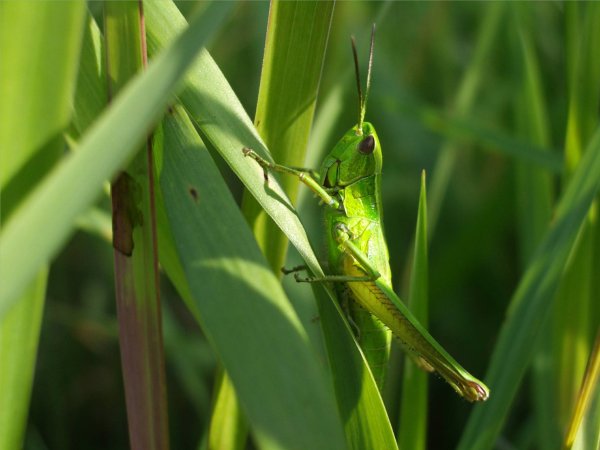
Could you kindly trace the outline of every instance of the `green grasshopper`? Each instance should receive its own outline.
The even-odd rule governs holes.
[[[319,282],[334,282],[344,306],[351,315],[351,321],[358,329],[357,337],[378,385],[382,386],[389,349],[389,331],[399,339],[403,347],[417,364],[425,370],[438,372],[460,395],[470,401],[485,401],[489,395],[489,389],[459,365],[417,320],[393,291],[387,246],[382,227],[381,175],[382,169],[382,155],[380,143],[373,125],[364,121],[368,93],[370,86],[375,26],[373,26],[370,49],[365,95],[362,94],[357,53],[354,37],[352,43],[359,98],[359,122],[345,134],[323,161],[318,176],[312,176],[309,170],[293,168],[269,162],[247,147],[243,149],[244,155],[252,158],[263,168],[266,181],[268,170],[296,176],[314,192],[326,206],[325,219],[327,230],[329,265],[334,274],[319,278],[299,278],[296,273],[296,281]],[[286,273],[301,269],[296,267]]]

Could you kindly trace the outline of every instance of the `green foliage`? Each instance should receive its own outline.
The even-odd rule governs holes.
[[[336,4],[273,3],[268,30],[266,5],[248,2],[199,5],[183,2],[185,18],[173,2],[152,0],[144,3],[150,68],[127,84],[110,107],[106,107],[106,57],[102,15],[85,14],[83,2],[41,2],[33,8],[16,1],[0,1],[0,141],[3,226],[0,235],[0,425],[0,447],[16,448],[26,433],[25,448],[129,448],[119,369],[111,249],[105,238],[110,212],[102,187],[130,163],[146,134],[166,114],[156,133],[156,208],[165,342],[171,442],[173,449],[217,445],[207,437],[214,375],[221,364],[227,372],[249,430],[251,448],[391,448],[411,435],[393,436],[397,422],[403,364],[399,357],[390,365],[387,384],[380,395],[351,332],[328,287],[298,286],[273,274],[287,250],[281,238],[267,259],[259,250],[271,244],[272,227],[256,239],[240,208],[243,187],[292,245],[286,265],[306,263],[316,276],[324,272],[318,263],[323,240],[320,206],[304,193],[296,214],[293,181],[270,175],[267,184],[256,164],[244,158],[241,149],[249,146],[265,158],[296,165],[315,165],[357,118],[349,35],[356,34],[360,55],[365,55],[371,23],[377,21],[373,79],[366,120],[376,125],[384,153],[383,190],[386,235],[398,291],[415,291],[415,283],[401,278],[406,266],[428,266],[429,327],[433,335],[476,375],[485,373],[491,399],[475,408],[459,399],[443,382],[429,376],[428,417],[413,415],[414,427],[427,430],[427,448],[490,449],[502,444],[524,449],[560,447],[600,320],[598,185],[600,178],[600,133],[597,129],[600,9],[595,3],[568,3],[561,9],[550,3],[340,2]],[[428,171],[428,253],[423,220],[418,224],[416,256],[428,255],[426,264],[411,261],[416,212],[425,217],[418,193],[422,168]],[[599,392],[589,388],[588,427],[576,445],[592,447]],[[222,437],[243,449],[244,420],[229,422]],[[44,315],[44,265],[51,264]],[[210,51],[200,48],[213,35]],[[249,117],[256,106],[256,129]]]

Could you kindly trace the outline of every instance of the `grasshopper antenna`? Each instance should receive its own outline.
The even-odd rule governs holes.
[[[355,70],[359,100],[359,118],[357,128],[359,135],[362,135],[362,128],[366,112],[366,108],[368,96],[370,90],[374,45],[375,24],[373,24],[372,29],[368,64],[365,95],[363,96],[360,78],[360,72],[355,39],[353,35],[351,38],[354,60]]]
[[[356,44],[354,36],[351,36],[351,41],[354,60],[355,74],[357,85],[359,108],[358,110],[359,114],[357,126],[357,131],[359,135],[362,135],[362,126],[364,118],[363,109],[363,100],[361,83],[360,78],[360,74],[358,58],[357,53]]]

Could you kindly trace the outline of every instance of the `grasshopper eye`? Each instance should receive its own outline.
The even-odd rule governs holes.
[[[374,135],[369,135],[363,139],[358,145],[357,147],[360,152],[367,155],[373,153],[373,152],[375,148],[375,140],[373,136]]]

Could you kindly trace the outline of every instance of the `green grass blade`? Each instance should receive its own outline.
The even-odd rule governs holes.
[[[84,32],[77,84],[73,108],[73,127],[77,135],[81,135],[101,114],[107,103],[106,58],[104,40],[94,19],[89,14]]]
[[[342,317],[336,303],[332,299],[332,293],[327,293],[320,287],[313,285],[323,332],[327,348],[329,364],[332,368],[331,372],[335,375],[334,384],[338,406],[342,420],[349,448],[353,450],[370,450],[387,449],[392,450],[397,448],[395,437],[380,394],[372,374],[367,365],[362,353],[357,350],[357,344],[346,322]]]
[[[2,153],[2,163],[0,167],[0,185],[4,190],[8,181],[42,148],[55,140],[62,141],[61,134],[68,125],[71,115],[71,99],[77,72],[85,5],[80,1],[70,1],[63,4],[43,3],[35,7],[19,2],[3,1],[0,5],[0,46],[2,57],[2,69],[0,76],[0,146]],[[30,128],[31,124],[37,124],[35,133]]]
[[[19,204],[41,177],[55,164],[64,148],[62,132],[68,125],[78,63],[85,7],[83,2],[44,2],[34,7],[26,2],[1,2],[0,7],[0,54],[2,59],[0,74],[0,161],[1,209],[2,219],[6,222]],[[45,300],[48,269],[40,265],[32,271],[32,278],[24,292],[18,295],[18,303],[0,318],[0,436],[0,448],[8,449],[22,448],[29,410],[29,405],[37,357],[39,336]],[[9,283],[10,270],[3,261],[0,265],[0,284]]]
[[[238,400],[233,386],[230,379],[225,372],[221,370],[216,385],[216,392],[215,399],[208,435],[208,450],[241,450],[245,449],[248,430],[248,424]]]
[[[303,167],[317,96],[331,21],[333,16],[334,1],[309,2],[276,0],[271,3],[257,108],[254,122],[261,137],[269,149],[274,160],[281,164],[293,167]],[[267,259],[276,273],[284,265],[287,248],[287,240],[252,196],[247,192],[242,203],[242,208]],[[294,177],[282,177],[280,183],[290,200],[295,205],[299,181]]]
[[[506,156],[523,163],[532,163],[539,168],[557,173],[561,173],[563,169],[563,159],[557,152],[547,148],[547,144],[532,143],[504,132],[498,131],[482,125],[474,118],[466,117],[456,117],[445,113],[429,106],[416,103],[405,105],[398,105],[398,109],[417,119],[427,128],[442,135],[450,141],[448,149],[454,152],[459,151],[459,144],[466,142],[478,144],[497,154]]]
[[[0,321],[0,383],[0,431],[0,448],[10,449],[22,448],[27,421],[30,397],[33,381],[44,302],[46,291],[47,269],[42,269],[28,287],[21,297],[19,303],[8,312]]]
[[[274,159],[288,165],[303,167],[309,133],[312,122],[334,3],[329,1],[313,2],[272,1],[270,7],[265,49],[255,121],[259,134],[273,151]],[[255,237],[275,273],[280,274],[279,270],[284,264],[288,243],[286,238],[251,195],[246,192],[242,202],[242,209],[254,232]],[[283,189],[294,204],[298,188],[298,180],[292,177],[286,177],[281,180]],[[228,415],[224,409],[219,409],[220,414]],[[232,414],[236,414],[234,402]],[[229,385],[223,384],[224,389]]]
[[[597,212],[599,201],[597,197],[595,204],[596,212],[590,211],[585,226],[581,231],[558,290],[552,323],[554,359],[556,369],[554,390],[556,401],[557,420],[561,429],[566,428],[584,372],[588,355],[592,347],[594,336],[600,322],[600,312],[597,306],[600,298],[594,288],[598,285],[598,267],[593,263],[600,253],[600,249],[596,244],[596,236],[600,231],[600,223]],[[569,180],[573,172],[580,163],[585,150],[585,144],[591,138],[597,123],[600,86],[597,81],[600,77],[600,61],[596,56],[600,49],[600,4],[589,3],[566,5],[565,14],[569,105],[565,147],[565,160],[566,164],[565,183]]]
[[[402,449],[423,450],[427,448],[426,443],[428,408],[427,400],[428,396],[428,374],[416,366],[411,358],[406,355],[403,376],[399,429],[398,434],[398,447]],[[422,325],[427,328],[428,320],[428,249],[426,186],[426,176],[423,170],[421,180],[421,188],[415,236],[415,243],[410,283],[410,295],[408,305],[410,309]]]
[[[569,450],[574,447],[583,449],[592,448],[597,448],[600,443],[600,408],[600,330],[598,330],[596,335],[595,344],[589,357],[584,378],[577,399],[577,401],[571,415],[564,441],[563,450]]]
[[[513,36],[512,47],[514,53],[517,95],[513,96],[516,121],[516,133],[536,145],[547,147],[550,143],[550,133],[546,102],[543,92],[543,84],[533,38],[533,11],[530,4],[523,3],[514,8],[512,16],[518,27],[518,33]],[[551,219],[553,200],[553,179],[549,173],[540,167],[516,161],[516,203],[518,210],[519,245],[521,266],[523,271],[538,245]],[[556,414],[554,375],[552,371],[552,364],[548,364],[552,357],[553,348],[551,323],[547,320],[541,331],[541,337],[532,364],[532,396],[535,408],[536,438],[540,449],[550,450],[555,448],[560,436]]]
[[[69,156],[47,177],[42,181],[4,227],[0,236],[0,264],[3,282],[0,286],[0,317],[4,315],[40,267],[55,254],[72,231],[75,218],[89,206],[101,190],[103,181],[110,176],[130,158],[150,127],[160,116],[178,82],[191,63],[202,44],[216,29],[232,5],[225,3],[215,3],[210,5],[201,17],[197,18],[172,46],[156,58],[145,73],[137,77],[89,132],[85,135],[77,152]],[[77,190],[77,196],[71,195],[75,186]]]
[[[345,448],[341,427],[331,390],[312,350],[305,332],[289,303],[276,276],[270,270],[228,189],[189,120],[179,107],[175,107],[163,123],[163,152],[157,163],[168,222],[185,277],[183,293],[227,371],[261,448],[336,449]]]
[[[151,143],[149,137],[146,145],[142,146],[129,165],[118,176],[111,186],[113,221],[113,248],[115,268],[115,286],[119,332],[119,342],[127,411],[130,443],[133,448],[152,450],[169,450],[169,434],[167,413],[166,382],[160,308],[158,262],[155,217],[153,159]],[[141,1],[106,2],[104,6],[104,33],[106,45],[108,90],[109,98],[113,99],[146,64],[147,60]]]
[[[600,184],[600,130],[597,130],[587,149],[581,162],[559,203],[555,218],[527,268],[511,301],[507,319],[502,328],[494,351],[486,378],[490,385],[491,397],[485,404],[478,405],[472,413],[459,445],[459,449],[467,450],[491,448],[501,428],[524,373],[530,362],[534,349],[531,343],[538,334],[544,319],[548,314],[564,267]]]
[[[289,201],[283,192],[275,177],[270,177],[268,186],[265,186],[262,170],[242,155],[242,148],[247,145],[263,156],[269,158],[269,154],[240,103],[220,71],[208,53],[203,51],[192,77],[188,78],[186,88],[179,97],[203,134],[220,153],[240,179],[295,247],[315,275],[323,274],[302,227]],[[358,351],[350,330],[341,317],[341,313],[330,290],[327,296],[317,287],[317,294],[320,316],[328,345],[330,362],[344,370],[345,377],[334,379],[339,409],[352,444],[358,449],[381,448],[392,449],[397,445],[382,401],[370,372],[366,372],[364,359]],[[168,43],[179,28],[185,26],[185,21],[173,5],[163,3],[161,8],[155,8],[152,3],[145,7],[150,49],[155,51]],[[209,116],[204,111],[211,111]]]
[[[192,119],[212,145],[216,148],[249,190],[264,205],[274,221],[288,233],[287,237],[315,273],[322,273],[314,253],[310,247],[306,234],[298,218],[293,211],[293,207],[277,181],[273,179],[266,190],[261,169],[251,164],[241,151],[244,146],[251,147],[262,156],[268,157],[268,151],[229,84],[207,51],[202,50],[191,74],[186,80],[184,88],[179,97]],[[150,54],[156,53],[162,48],[168,45],[181,29],[185,28],[187,22],[172,2],[151,2],[145,5],[145,14]]]

